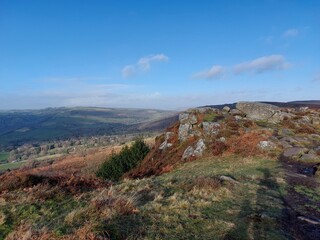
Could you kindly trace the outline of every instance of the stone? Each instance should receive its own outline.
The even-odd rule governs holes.
[[[307,153],[309,154],[303,154],[300,158],[300,160],[306,161],[311,160],[316,160],[318,158],[320,158],[320,157],[316,156],[318,155],[311,153]]]
[[[239,182],[234,179],[233,178],[228,176],[223,175],[218,177],[221,181],[225,181],[230,182],[235,184],[239,184]]]
[[[203,140],[204,139],[199,139],[195,147],[194,154],[194,155],[198,157],[198,156],[202,156],[203,153],[206,148],[206,146]]]
[[[282,141],[282,139],[279,143],[284,149],[289,148],[293,147],[292,146],[292,145],[285,141]]]
[[[186,123],[187,124],[180,124],[178,132],[178,137],[181,142],[182,142],[188,139],[189,135],[191,131],[192,127],[190,124]]]
[[[213,112],[217,110],[216,108],[206,107],[200,107],[202,108],[198,108],[196,109],[198,113],[202,114],[207,113]]]
[[[284,150],[283,155],[285,157],[297,157],[295,156],[299,157],[303,155],[307,150],[305,148],[297,147],[291,147],[293,148],[288,148]]]
[[[278,118],[272,119],[273,115],[275,115],[275,113],[280,112],[280,108],[276,106],[269,104],[262,103],[256,102],[239,102],[236,104],[236,108],[245,114],[248,119],[255,120],[264,120],[262,121],[272,120],[272,122],[280,121]]]
[[[311,120],[312,125],[316,126],[319,125],[320,125],[320,118],[318,117],[313,117]]]
[[[192,156],[193,156],[194,152],[194,148],[192,146],[188,146],[184,152],[182,156],[182,159],[187,159]]]
[[[197,123],[198,122],[197,118],[194,114],[188,113],[181,113],[180,115],[179,113],[179,118],[180,124],[188,124],[186,123],[193,125]]]
[[[235,121],[239,121],[243,119],[244,118],[239,115],[235,115],[234,118],[237,120]]]
[[[205,135],[217,135],[219,132],[221,128],[221,125],[219,123],[215,122],[203,122],[202,124],[203,130]]]
[[[222,111],[229,112],[230,112],[231,108],[230,110],[230,107],[226,106],[224,106],[222,110]]]
[[[242,112],[240,110],[236,109],[231,109],[229,113],[232,115],[242,115]]]
[[[276,148],[276,146],[273,142],[269,141],[261,141],[258,143],[258,147],[263,150],[272,150]]]

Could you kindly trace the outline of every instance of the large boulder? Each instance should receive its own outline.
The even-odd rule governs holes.
[[[182,156],[182,160],[187,159],[191,157],[197,157],[202,156],[204,151],[205,151],[206,147],[205,143],[204,143],[203,139],[199,139],[195,146],[194,147],[190,146],[187,147]]]
[[[245,114],[248,119],[255,120],[269,121],[273,122],[277,122],[281,121],[281,116],[279,107],[269,104],[262,103],[256,102],[239,102],[236,104],[236,108]],[[274,119],[272,119],[273,117],[274,115]]]
[[[198,156],[202,156],[203,153],[206,148],[206,146],[203,140],[204,139],[199,139],[195,147],[194,154],[194,155],[198,157]]]
[[[189,124],[193,125],[197,123],[198,122],[197,118],[194,114],[188,113],[181,113],[180,115],[179,113],[179,118],[180,124]]]
[[[283,155],[285,157],[289,158],[294,157],[298,157],[298,158],[302,156],[303,154],[307,152],[307,149],[300,147],[291,147],[293,148],[288,148],[284,150]]]
[[[192,125],[187,123],[185,124],[180,124],[178,132],[178,137],[180,141],[181,142],[182,142],[188,139],[188,138],[190,134],[192,129]]]

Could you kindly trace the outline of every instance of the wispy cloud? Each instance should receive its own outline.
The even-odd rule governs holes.
[[[169,59],[166,55],[162,54],[156,54],[158,55],[153,55],[141,58],[139,60],[137,64],[142,70],[146,70],[145,71],[150,69],[150,64],[153,62],[165,62],[169,60]]]
[[[259,74],[268,71],[278,70],[282,70],[288,68],[289,64],[286,60],[284,56],[280,55],[269,55],[271,56],[266,56],[255,59],[251,61],[241,63],[234,66],[234,72],[237,74],[248,72],[253,72],[251,73]]]
[[[134,66],[132,65],[129,65],[125,66],[121,71],[123,79],[124,78],[129,78],[135,75],[135,71],[136,71]]]
[[[284,32],[282,36],[282,37],[286,38],[295,37],[299,35],[299,30],[294,28],[293,29],[289,29]]]
[[[320,72],[319,72],[314,76],[313,81],[316,82],[320,82]]]
[[[199,72],[193,75],[192,79],[205,79],[209,80],[221,78],[224,72],[224,68],[222,66],[218,65],[215,65],[210,68],[210,69]]]
[[[166,62],[169,60],[168,56],[167,56],[163,54],[154,54],[156,55],[151,55],[144,57],[140,58],[137,62],[137,63],[125,66],[121,71],[123,79],[124,78],[129,78],[133,76],[139,72],[143,71],[147,71],[150,70],[152,62]]]

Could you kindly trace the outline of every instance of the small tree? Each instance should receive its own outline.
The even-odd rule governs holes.
[[[141,139],[137,139],[131,147],[126,146],[121,150],[119,154],[112,154],[100,167],[96,174],[98,177],[115,181],[119,180],[123,174],[129,171],[138,165],[144,158],[150,150],[146,143]]]

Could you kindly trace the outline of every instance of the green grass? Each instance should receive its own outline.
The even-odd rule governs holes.
[[[208,113],[210,114],[206,114],[204,117],[203,121],[206,122],[211,122],[215,121],[215,119],[219,116],[215,113]]]
[[[277,162],[272,160],[259,158],[250,159],[230,158],[219,159],[209,158],[186,164],[172,172],[153,179],[146,179],[126,182],[116,187],[120,189],[125,189],[129,192],[133,191],[140,192],[146,191],[155,196],[154,200],[140,206],[140,217],[146,220],[144,227],[140,225],[140,232],[147,231],[143,239],[221,239],[225,237],[229,239],[285,239],[282,233],[281,227],[278,222],[282,215],[283,204],[280,197],[285,193],[285,185],[280,181],[281,175]],[[231,176],[240,181],[240,185],[235,186],[227,182],[223,183],[219,189],[202,188],[192,187],[195,179],[202,177],[214,178],[221,175]],[[121,237],[137,237],[138,232],[126,233]],[[114,229],[121,229],[121,222],[118,218],[119,225]]]
[[[20,222],[29,222],[33,229],[41,229],[44,225],[57,236],[73,234],[75,230],[87,223],[94,223],[92,228],[98,235],[107,232],[111,239],[286,239],[281,224],[282,213],[283,207],[282,197],[285,193],[286,186],[281,170],[277,161],[264,158],[251,158],[226,157],[222,158],[206,158],[180,165],[174,171],[160,176],[136,180],[125,180],[108,188],[90,191],[85,197],[54,194],[54,198],[40,203],[36,198],[30,201],[25,192],[17,190],[7,194],[14,200],[0,204],[0,210],[10,221],[1,227],[5,235],[17,228]],[[237,180],[240,184],[235,184],[228,182],[218,182],[216,187],[206,184],[199,184],[199,179],[217,179],[222,175],[230,176]],[[124,210],[132,205],[135,212]],[[121,199],[131,202],[123,203]],[[37,187],[32,191],[37,192]]]
[[[0,152],[0,164],[5,163],[6,163],[8,158],[9,158],[9,153],[7,152]]]
[[[18,162],[10,163],[0,164],[0,171],[10,169],[15,169],[21,167],[24,163],[25,165],[25,161],[22,161]]]

